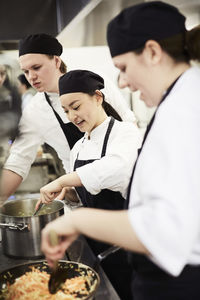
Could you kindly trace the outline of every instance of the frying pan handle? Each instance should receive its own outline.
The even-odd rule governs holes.
[[[98,272],[101,261],[105,259],[107,256],[116,252],[121,249],[119,246],[112,246],[110,247],[106,250],[102,252],[97,256],[93,266],[94,270]]]
[[[121,248],[118,246],[112,246],[110,247],[106,250],[103,252],[100,253],[100,255],[99,253],[97,257],[100,263],[103,259],[104,259],[109,255],[114,253],[116,252]]]

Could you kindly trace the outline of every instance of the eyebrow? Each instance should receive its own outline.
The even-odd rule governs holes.
[[[20,69],[23,71],[27,71],[25,70],[31,69],[40,65],[42,64],[38,63],[33,65],[32,65],[27,69]]]
[[[79,99],[72,101],[69,106],[70,107],[75,103],[80,100],[77,100]],[[66,109],[64,108],[66,107],[62,106],[63,109]]]

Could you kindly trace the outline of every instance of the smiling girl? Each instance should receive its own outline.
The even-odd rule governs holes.
[[[85,70],[76,70],[67,73],[59,79],[59,87],[62,106],[66,113],[69,120],[78,127],[80,131],[85,132],[85,136],[76,143],[71,152],[71,170],[72,172],[57,179],[39,190],[41,193],[40,202],[47,203],[51,202],[65,187],[75,187],[84,206],[86,207],[101,208],[111,210],[118,210],[123,209],[129,181],[134,163],[137,156],[137,150],[140,144],[140,138],[138,129],[134,124],[126,122],[121,122],[120,118],[113,108],[104,100],[104,96],[100,90],[104,88],[104,82],[103,78],[92,72]],[[131,282],[132,272],[128,262],[127,254],[123,249],[108,258],[103,264],[104,270],[122,299],[132,299],[130,288],[127,288],[127,282]],[[108,244],[98,242],[88,238],[88,243],[96,255],[109,247]]]

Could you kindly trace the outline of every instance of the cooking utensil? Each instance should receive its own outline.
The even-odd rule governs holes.
[[[58,261],[54,261],[54,263],[50,277],[48,284],[49,293],[54,294],[61,288],[62,288],[62,284],[66,281],[67,277],[67,273],[66,270],[59,268],[58,263]],[[59,238],[56,232],[52,230],[51,230],[49,234],[49,239],[51,246],[55,246],[59,244]]]
[[[116,245],[112,246],[107,249],[99,254],[98,255],[96,258],[95,262],[93,267],[96,272],[100,271],[99,270],[100,265],[101,261],[105,259],[105,258],[111,254],[115,253],[116,252],[121,249],[119,246],[114,246]]]
[[[3,207],[0,210],[0,227],[2,230],[2,246],[4,254],[15,257],[24,258],[29,258],[43,257],[43,253],[41,251],[41,232],[42,228],[44,228],[46,224],[55,219],[64,213],[64,203],[59,200],[55,200],[49,204],[44,206],[40,211],[37,216],[33,216],[38,199],[24,199],[20,200],[10,200],[4,203]]]
[[[83,300],[92,300],[100,283],[100,279],[98,274],[90,267],[81,263],[74,262],[68,261],[60,260],[58,264],[59,264],[59,267],[65,270],[67,274],[67,278],[71,278],[82,275],[82,274],[88,276],[89,282],[88,289],[89,295],[85,296],[78,296]],[[34,261],[27,263],[21,264],[19,265],[4,271],[0,273],[0,299],[5,299],[4,295],[5,295],[6,288],[11,284],[14,283],[15,279],[21,276],[27,272],[31,272],[31,268],[34,267],[40,270],[41,271],[45,271],[48,273],[52,272],[51,271],[46,261],[42,260],[38,260],[40,261]]]
[[[34,217],[36,214],[38,214],[38,213],[44,205],[42,202],[41,202],[38,207],[33,214]]]

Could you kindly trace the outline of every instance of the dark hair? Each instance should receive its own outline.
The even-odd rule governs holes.
[[[65,74],[67,71],[67,67],[65,63],[61,60],[61,64],[59,69],[62,74]],[[46,54],[50,59],[53,59],[54,55],[50,55]]]
[[[175,60],[173,61],[180,62],[184,62],[189,63],[190,60],[195,60],[200,61],[200,25],[196,26],[198,27],[195,27],[191,30],[184,33],[178,34],[162,40],[157,41],[165,52]],[[133,52],[137,54],[141,54],[143,51],[145,46],[142,47],[133,51]]]
[[[200,25],[198,25],[191,30],[186,32],[186,50],[188,53],[190,57],[190,59],[195,60],[196,60],[200,61]]]
[[[2,86],[0,86],[0,122],[1,126],[0,133],[0,145],[4,138],[14,140],[15,138],[19,133],[18,128],[18,124],[20,120],[21,116],[21,96],[16,85],[16,83],[12,78],[12,72],[13,70],[10,64],[5,63],[0,63],[0,67],[4,67],[2,68],[5,69],[6,78]]]
[[[3,83],[3,86],[9,90],[11,89],[11,86],[13,82],[12,82],[10,74],[11,67],[9,65],[5,64],[2,64],[4,65],[0,65],[3,66],[5,68],[5,72],[4,70],[5,75],[5,79]]]
[[[21,83],[21,84],[25,85],[27,89],[31,87],[31,85],[26,78],[27,77],[23,74],[21,74],[17,77],[18,79]]]
[[[1,129],[0,134],[0,139],[3,137],[7,137],[11,139],[12,141],[16,138],[15,137],[19,135],[18,125],[21,115],[21,97],[17,89],[17,87],[10,83],[8,89],[7,87],[5,92],[4,86],[0,87],[0,122],[4,124]]]
[[[112,116],[115,119],[119,121],[122,121],[122,119],[118,113],[116,111],[109,103],[105,101],[105,95],[101,92],[103,100],[102,105],[103,108],[105,112],[108,116]],[[94,92],[87,93],[91,96],[95,95],[96,94],[95,90]]]

